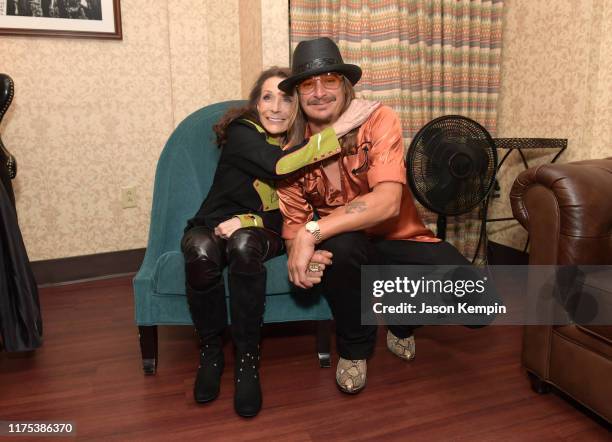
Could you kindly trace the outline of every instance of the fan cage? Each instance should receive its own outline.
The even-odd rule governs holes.
[[[408,181],[415,197],[423,206],[440,215],[454,216],[466,213],[478,206],[488,194],[494,184],[497,161],[497,155],[494,142],[487,130],[474,120],[458,115],[447,115],[433,120],[420,129],[414,137],[408,150],[407,163],[409,174]],[[441,177],[438,173],[434,158],[442,149],[442,141],[448,144],[449,140],[458,142],[469,149],[480,149],[473,152],[482,157],[483,161],[481,169],[482,173],[477,173],[467,179],[460,182],[460,188],[455,189],[457,196],[442,206],[438,203],[429,199],[427,195],[441,185]]]

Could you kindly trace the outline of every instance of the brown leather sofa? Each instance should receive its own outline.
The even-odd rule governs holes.
[[[612,265],[612,158],[560,164],[549,164],[532,168],[521,173],[514,182],[510,196],[514,217],[528,230],[530,237],[529,265]],[[596,326],[566,325],[562,326],[526,326],[524,331],[522,361],[531,379],[534,390],[543,394],[553,385],[596,413],[610,423],[612,419],[612,326]],[[606,292],[605,299],[612,299],[612,286],[600,287]]]

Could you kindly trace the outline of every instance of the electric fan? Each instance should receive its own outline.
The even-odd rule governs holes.
[[[449,115],[437,118],[429,122],[417,132],[409,147],[406,159],[407,179],[415,198],[425,207],[438,215],[437,226],[437,236],[444,240],[446,235],[446,217],[459,215],[467,213],[483,202],[484,209],[481,230],[481,239],[486,221],[487,196],[494,184],[497,167],[497,154],[494,142],[487,130],[474,120],[458,115]]]

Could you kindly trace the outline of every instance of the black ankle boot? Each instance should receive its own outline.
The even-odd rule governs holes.
[[[215,337],[200,343],[200,364],[197,371],[194,387],[194,398],[197,403],[206,403],[212,401],[218,397],[220,389],[220,381],[224,366],[224,358],[222,348],[222,341],[220,337]]]
[[[245,351],[237,351],[235,370],[235,391],[234,404],[237,414],[243,417],[255,417],[259,412],[262,405],[262,395],[258,370],[260,361],[259,348]]]

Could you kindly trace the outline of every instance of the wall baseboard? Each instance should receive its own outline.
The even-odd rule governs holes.
[[[38,286],[48,286],[72,283],[86,280],[105,279],[117,276],[136,273],[144,259],[145,248],[104,253],[72,257],[30,262]]]

